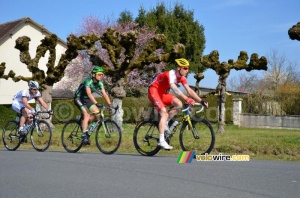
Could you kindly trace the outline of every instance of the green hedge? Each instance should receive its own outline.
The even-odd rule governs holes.
[[[139,120],[143,117],[144,118],[149,117],[152,108],[152,104],[149,101],[147,97],[135,98],[131,97],[123,98],[123,112],[124,110],[123,119],[124,123],[134,123]],[[53,124],[62,123],[66,122],[68,120],[76,118],[77,115],[80,115],[80,111],[74,104],[72,99],[65,100],[54,99],[52,103],[52,109],[54,113],[52,120]],[[212,122],[218,122],[217,113],[217,96],[210,96],[205,99],[209,104],[209,108],[204,110],[200,115],[206,118]],[[12,110],[11,105],[0,105],[0,127],[3,128],[5,123],[10,120],[15,119],[16,113]],[[226,123],[232,123],[232,100],[233,96],[229,95],[231,96],[226,96]],[[105,104],[105,100],[102,98],[97,98],[98,102]],[[178,116],[182,115],[180,112]]]
[[[2,129],[6,123],[10,120],[14,120],[15,119],[17,114],[15,113],[17,112],[13,111],[11,104],[7,104],[9,105],[0,105],[0,128]]]

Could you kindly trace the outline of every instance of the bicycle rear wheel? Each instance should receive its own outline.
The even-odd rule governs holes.
[[[71,153],[75,153],[83,146],[82,141],[81,134],[82,136],[82,131],[80,123],[76,120],[70,120],[64,125],[61,136],[62,145],[66,151]]]
[[[37,121],[37,126],[34,127],[31,131],[30,137],[33,148],[37,151],[41,152],[46,151],[49,147],[51,143],[52,134],[52,130],[49,124],[44,120],[41,120]]]
[[[111,120],[107,120],[103,122],[102,122],[100,126],[97,128],[96,135],[96,144],[99,150],[104,154],[112,154],[117,151],[121,143],[122,135],[121,130],[115,121]]]
[[[12,151],[14,151],[19,148],[20,144],[20,137],[18,133],[18,122],[14,121],[9,121],[4,127],[3,129],[2,138],[3,143],[7,150]]]
[[[141,155],[148,156],[152,156],[158,153],[161,148],[158,144],[159,140],[159,134],[158,123],[155,121],[144,121],[137,125],[134,131],[133,138],[134,145],[136,149]]]
[[[204,119],[201,119],[196,121],[192,121],[193,128],[189,127],[187,122],[185,121],[182,126],[179,137],[180,145],[183,151],[196,151],[196,154],[200,154],[202,155],[206,153],[209,154],[212,150],[214,146],[215,142],[215,134],[212,126],[209,121],[208,121]]]

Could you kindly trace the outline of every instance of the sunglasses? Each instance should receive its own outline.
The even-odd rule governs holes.
[[[97,73],[99,74],[95,74],[98,76],[103,76],[103,73]]]
[[[189,68],[187,67],[180,67],[184,70],[189,70]]]

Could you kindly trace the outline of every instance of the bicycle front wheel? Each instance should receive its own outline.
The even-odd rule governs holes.
[[[32,145],[35,150],[41,152],[46,151],[49,147],[51,143],[52,134],[52,130],[49,124],[44,120],[40,120],[37,122],[37,126],[36,126],[31,130],[31,134],[30,136]]]
[[[204,155],[205,153],[209,154],[212,150],[214,146],[215,142],[215,134],[212,126],[209,121],[208,121],[204,119],[201,119],[196,121],[192,121],[192,126],[194,127],[190,127],[186,121],[183,124],[180,132],[179,139],[182,150],[187,151],[196,151],[196,154],[199,154]]]
[[[19,148],[20,144],[20,140],[19,139],[20,137],[18,133],[18,122],[14,121],[9,121],[4,127],[3,129],[2,138],[3,143],[7,150],[12,151],[14,151]]]
[[[112,154],[117,151],[121,143],[122,135],[120,127],[119,127],[115,121],[111,120],[107,120],[103,122],[102,122],[100,126],[97,128],[96,135],[96,144],[99,150],[104,154]]]
[[[70,120],[64,125],[61,136],[62,145],[66,151],[71,153],[75,153],[83,146],[82,141],[81,134],[82,136],[82,131],[80,123],[76,120]]]
[[[144,121],[137,125],[137,126],[134,131],[133,138],[134,145],[136,149],[141,155],[148,156],[152,156],[158,153],[161,148],[158,144],[159,140],[159,134],[158,123],[154,121]]]

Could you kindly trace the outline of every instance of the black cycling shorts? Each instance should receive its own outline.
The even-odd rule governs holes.
[[[77,107],[81,110],[83,108],[87,108],[89,111],[90,109],[93,105],[95,105],[89,98],[85,99],[87,98],[74,98],[74,102]]]

